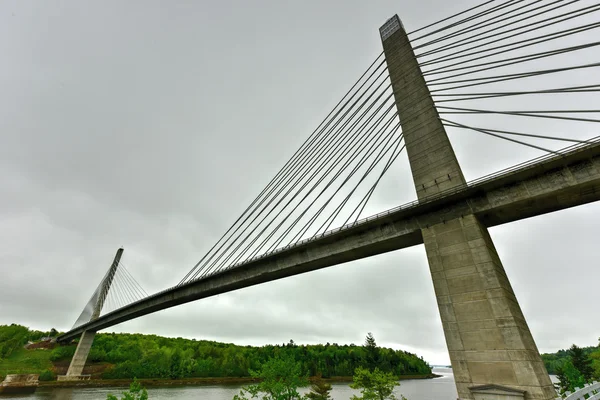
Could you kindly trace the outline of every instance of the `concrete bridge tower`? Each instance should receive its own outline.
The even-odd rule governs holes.
[[[486,227],[471,213],[458,218],[454,218],[421,228],[444,332],[460,399],[524,398],[529,400],[554,399],[556,394],[502,264]],[[416,191],[419,199],[467,184],[438,114],[406,33],[397,14],[379,28]]]

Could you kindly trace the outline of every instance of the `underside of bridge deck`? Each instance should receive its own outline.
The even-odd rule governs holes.
[[[424,243],[421,229],[471,214],[475,215],[485,226],[493,226],[600,200],[600,143],[595,143],[559,157],[555,157],[493,178],[450,194],[443,194],[439,198],[425,199],[419,204],[382,215],[360,224],[264,257],[206,278],[164,291],[103,316],[62,335],[60,341],[69,341],[80,336],[84,330],[100,330],[134,318],[167,308],[226,292],[371,256]]]

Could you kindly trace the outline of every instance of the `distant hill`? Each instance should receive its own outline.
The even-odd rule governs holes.
[[[246,346],[211,341],[161,337],[154,335],[101,333],[96,336],[83,374],[90,374],[96,379],[164,378],[172,379],[189,378],[249,377],[249,369],[256,370],[263,362],[274,356],[288,354],[293,356],[302,366],[303,373],[313,376],[320,374],[325,378],[351,376],[357,367],[375,363],[381,370],[393,372],[399,376],[413,375],[424,376],[431,374],[431,368],[423,359],[412,353],[386,348],[377,348],[377,355],[368,354],[363,346],[330,344],[310,345],[297,345],[293,341],[279,345],[268,345],[260,347]],[[52,379],[56,375],[65,373],[76,346],[29,345],[25,348],[27,342],[39,340],[52,333],[33,331],[20,325],[0,326],[0,375],[15,373],[41,373],[45,379]]]

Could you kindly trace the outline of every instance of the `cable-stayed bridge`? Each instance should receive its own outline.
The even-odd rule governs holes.
[[[380,27],[383,50],[308,138],[222,237],[176,285],[148,297],[120,261],[121,250],[71,331],[58,338],[63,342],[82,337],[66,378],[75,378],[81,374],[96,331],[151,313],[221,293],[424,243],[460,398],[473,399],[491,395],[547,399],[557,397],[487,228],[492,226],[600,200],[600,140],[597,136],[600,83],[595,82],[599,65],[597,36],[599,3],[590,1],[489,1],[407,34],[397,15]],[[512,146],[525,146],[545,154],[541,157],[467,183],[447,134],[455,136],[470,134],[488,138],[491,151],[504,142]],[[418,200],[366,218],[363,211],[396,160],[402,156],[408,158]]]

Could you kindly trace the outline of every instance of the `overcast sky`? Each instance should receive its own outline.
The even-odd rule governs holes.
[[[328,1],[54,1],[2,1],[0,5],[0,315],[0,324],[17,322],[37,329],[69,330],[107,269],[118,246],[125,247],[124,263],[145,289],[151,293],[177,283],[240,214],[382,49],[377,29],[396,12],[409,31],[474,5],[475,1],[418,0]],[[120,332],[138,332],[258,345],[294,341],[298,343],[362,343],[367,332],[373,332],[379,344],[416,352],[432,363],[450,363],[423,246],[407,249],[229,293],[153,314],[109,329]],[[597,287],[600,278],[597,251],[600,228],[600,204],[591,204],[490,229],[491,233],[540,351],[549,352],[574,344],[595,345],[600,334]],[[449,133],[468,180],[538,156],[540,152],[478,135]],[[371,214],[416,199],[406,159],[401,156],[368,206]],[[570,129],[575,134],[591,138],[593,131]]]

